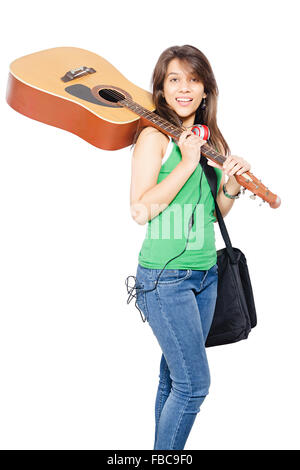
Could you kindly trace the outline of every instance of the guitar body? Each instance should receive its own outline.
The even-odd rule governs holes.
[[[155,108],[150,93],[138,87],[124,77],[119,71],[103,58],[98,55],[83,49],[72,47],[57,47],[27,55],[18,59],[11,63],[10,68],[6,98],[9,105],[17,111],[31,118],[68,131],[77,135],[96,147],[106,150],[117,150],[131,145],[135,133],[141,117],[129,109],[107,100],[101,95],[101,91],[107,88],[122,92],[126,96],[136,101],[152,112]]]
[[[74,133],[96,147],[106,150],[116,150],[129,146],[132,142],[138,126],[151,125],[178,141],[183,130],[153,112],[155,108],[152,99],[152,94],[136,86],[128,80],[114,67],[102,57],[83,49],[71,47],[58,47],[37,52],[17,59],[10,66],[7,93],[7,102],[15,110],[31,118]],[[280,207],[280,198],[266,187],[250,171],[234,177],[239,183],[269,203],[272,208]],[[221,165],[227,159],[205,143],[201,148],[201,154]],[[199,125],[195,127],[199,130]]]

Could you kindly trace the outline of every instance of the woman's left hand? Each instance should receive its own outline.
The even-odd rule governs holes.
[[[221,169],[229,176],[236,175],[240,175],[245,172],[249,171],[251,169],[251,165],[244,159],[240,157],[233,155],[229,155],[226,159],[222,166],[208,159],[207,162],[210,165]]]

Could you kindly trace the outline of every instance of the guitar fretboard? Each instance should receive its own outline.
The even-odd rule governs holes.
[[[150,111],[134,101],[126,98],[119,101],[120,104],[128,108],[148,121],[161,130],[165,133],[169,135],[176,140],[178,140],[184,129],[174,125],[165,119],[159,116],[155,113]],[[212,149],[211,147],[205,144],[201,148],[201,153],[205,156],[222,165],[226,158]]]

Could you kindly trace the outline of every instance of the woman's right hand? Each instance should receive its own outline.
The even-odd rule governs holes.
[[[200,161],[201,153],[201,146],[205,144],[207,140],[202,140],[199,136],[195,135],[191,130],[187,130],[182,132],[178,141],[178,145],[180,149],[182,156],[182,162],[188,166],[195,169]]]

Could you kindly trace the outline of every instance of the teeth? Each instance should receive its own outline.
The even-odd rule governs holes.
[[[192,99],[175,99],[178,101],[186,101],[184,102],[188,101],[192,101]]]

